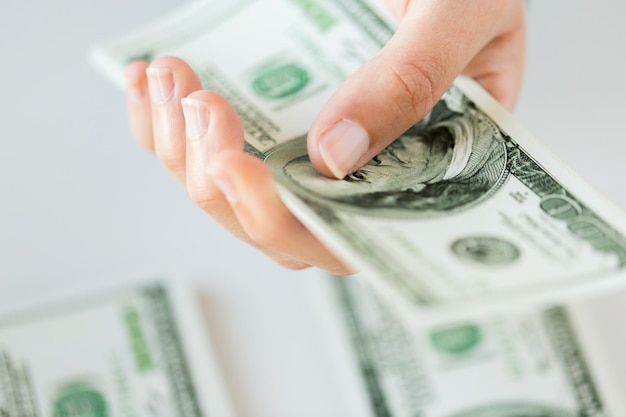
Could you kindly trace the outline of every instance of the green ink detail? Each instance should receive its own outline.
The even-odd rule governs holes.
[[[454,254],[459,258],[472,261],[484,265],[507,265],[512,263],[519,259],[521,254],[519,249],[511,243],[500,238],[485,236],[472,236],[457,240],[452,244],[451,249]]]
[[[310,81],[310,77],[307,71],[301,67],[295,64],[286,64],[278,66],[270,66],[262,69],[252,83],[253,90],[262,97],[272,99],[277,99],[287,97],[295,94],[302,90]]]
[[[434,347],[441,352],[449,354],[457,355],[466,353],[478,345],[482,337],[481,332],[479,327],[475,325],[469,324],[434,331],[430,333],[430,339]]]
[[[132,307],[128,307],[124,313],[124,319],[126,323],[127,329],[135,359],[137,368],[141,372],[147,372],[153,370],[154,364],[144,332],[141,326],[141,318],[138,311]]]
[[[64,387],[54,404],[52,413],[53,417],[107,417],[108,413],[105,399],[103,395],[97,391],[81,383],[76,383]]]
[[[323,33],[333,27],[337,23],[337,19],[333,16],[326,10],[320,4],[313,0],[291,0],[295,3],[301,7],[308,17],[310,17]]]

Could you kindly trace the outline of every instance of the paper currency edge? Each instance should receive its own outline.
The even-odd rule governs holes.
[[[361,411],[354,415],[371,417],[375,414],[371,406],[368,390],[363,380],[360,376],[362,371],[359,367],[350,336],[348,327],[343,318],[339,300],[335,289],[333,279],[354,279],[354,277],[337,277],[326,274],[326,276],[319,276],[318,279],[304,282],[303,291],[310,300],[313,309],[317,315],[317,324],[320,334],[328,335],[326,342],[333,351],[340,354],[333,357],[333,364],[339,372],[338,380],[345,384],[354,397],[352,401],[359,401],[359,406],[367,408],[367,412]],[[589,312],[580,310],[577,303],[561,304],[566,310],[571,323],[573,324],[577,341],[595,384],[600,390],[604,408],[607,413],[597,417],[619,417],[626,416],[626,403],[624,403],[622,392],[616,382],[607,358],[602,357],[602,350],[596,348],[599,341],[587,337],[592,335],[586,334],[590,329],[585,317]],[[492,312],[486,313],[469,317],[465,316],[453,319],[463,322],[475,320],[479,321],[491,316]],[[406,328],[424,329],[434,326],[441,326],[441,322],[405,324]],[[555,307],[555,305],[534,308],[547,309]],[[529,311],[528,305],[517,311]],[[507,313],[515,313],[515,309]]]
[[[126,80],[124,76],[124,67],[108,58],[108,50],[113,49],[118,42],[132,41],[134,39],[141,39],[148,34],[156,30],[169,28],[173,22],[190,17],[204,8],[211,4],[211,0],[205,0],[201,1],[194,1],[178,7],[174,9],[153,21],[142,25],[137,29],[131,31],[127,34],[109,39],[100,43],[96,43],[89,48],[87,52],[87,62],[106,79],[111,80],[116,86],[122,90],[126,90]]]
[[[62,314],[90,306],[90,301],[100,301],[114,298],[118,295],[156,286],[164,289],[178,330],[183,352],[190,360],[187,366],[193,382],[197,400],[204,416],[235,417],[235,413],[233,407],[212,341],[212,332],[203,318],[199,300],[200,294],[194,290],[194,286],[178,274],[141,273],[143,274],[123,274],[128,278],[125,284],[111,284],[106,282],[105,277],[99,277],[98,284],[85,289],[67,291],[63,293],[45,297],[34,302],[22,303],[4,308],[0,311],[0,327],[15,326],[22,322],[40,319],[43,315]],[[202,395],[203,391],[211,393],[209,400],[209,395]]]
[[[453,83],[471,100],[490,117],[526,151],[539,163],[551,159],[559,161],[559,172],[555,176],[567,184],[576,184],[577,194],[590,194],[592,198],[588,208],[606,218],[620,220],[612,224],[626,236],[626,217],[623,211],[568,166],[534,135],[524,127],[481,86],[473,80],[460,75]],[[177,22],[193,15],[210,5],[213,0],[204,0],[189,3],[176,9],[156,20],[130,33],[93,45],[88,52],[88,60],[92,67],[106,78],[111,80],[122,90],[126,90],[126,82],[124,76],[124,67],[121,63],[111,60],[109,50],[115,50],[115,46],[118,42],[123,44],[131,42],[135,39],[143,39],[147,35],[159,30],[175,26]],[[388,14],[381,13],[381,17],[394,28],[396,26]],[[382,12],[381,8],[372,6],[378,13]],[[372,4],[371,0],[366,2]]]
[[[560,161],[546,146],[541,143],[492,98],[482,87],[472,80],[460,76],[455,82],[462,92],[489,116],[526,151],[533,156],[534,160],[541,166],[543,161],[555,160]],[[90,60],[96,68],[122,88],[125,84],[122,63],[107,58],[109,48],[114,51],[117,42],[125,43],[137,38],[141,39],[145,33],[152,33],[159,28],[175,26],[177,21],[196,13],[211,4],[211,0],[192,3],[176,10],[163,18],[132,33],[93,47],[90,52]],[[585,200],[587,207],[600,216],[611,220],[611,225],[626,236],[626,218],[623,212],[564,164],[555,168],[551,165],[548,171],[573,190],[576,195],[592,196]],[[311,215],[317,216],[288,191],[281,189],[281,195],[286,204],[311,230],[318,238],[349,265],[356,270],[372,270],[361,258],[352,254],[341,245],[335,244],[334,231],[316,222],[307,221]],[[603,283],[598,282],[599,276],[580,278],[585,284],[576,283],[572,288],[563,289],[561,284],[541,294],[528,295],[523,292],[516,293],[515,302],[523,301],[545,303],[558,296],[573,297],[592,291],[603,291],[615,287],[618,281],[626,282],[626,275],[620,272],[602,275]],[[440,308],[421,308],[413,306],[412,310],[419,310],[420,320],[431,320],[426,316],[440,316],[443,311],[450,317],[468,312],[469,308],[478,308],[477,311],[483,311],[485,298],[471,300],[468,305],[444,306]],[[492,305],[491,310],[496,310],[509,304],[489,301]],[[383,292],[392,293],[390,284],[376,282],[375,286],[382,287],[389,286]],[[369,281],[379,281],[374,278]]]
[[[626,416],[626,404],[623,393],[624,387],[620,388],[615,375],[611,373],[612,367],[607,357],[603,355],[604,352],[599,340],[595,336],[595,330],[589,322],[588,317],[589,311],[585,311],[578,303],[573,303],[568,306],[568,312],[572,322],[576,324],[579,342],[579,344],[586,358],[592,375],[600,391],[604,394],[603,398],[606,404],[607,409],[611,412],[611,416],[619,417]]]

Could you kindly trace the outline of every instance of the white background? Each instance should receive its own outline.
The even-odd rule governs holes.
[[[87,65],[88,46],[141,25],[178,6],[175,0],[2,0],[0,7],[0,135],[0,311],[100,285],[104,276],[110,284],[125,282],[137,271],[173,272],[197,282],[208,294],[209,326],[216,343],[216,350],[236,410],[240,416],[348,416],[348,411],[322,349],[324,340],[313,326],[313,315],[300,288],[301,281],[315,279],[317,271],[293,272],[281,269],[255,250],[237,241],[198,210],[156,160],[132,141],[126,119],[123,94]],[[625,22],[626,4],[621,0],[534,2],[529,9],[529,56],[526,80],[516,117],[572,168],[624,210],[626,206],[625,179],[626,138],[623,131],[626,88]],[[621,339],[622,319],[615,314],[626,297],[615,293],[610,300],[598,300],[598,321],[606,324],[615,341]]]

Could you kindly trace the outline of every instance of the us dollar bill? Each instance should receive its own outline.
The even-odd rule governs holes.
[[[194,4],[137,33],[102,43],[92,50],[93,63],[119,85],[123,85],[123,67],[133,60],[173,54],[187,60],[199,75],[205,88],[222,93],[237,109],[245,129],[246,151],[265,161],[274,172],[285,203],[314,234],[348,264],[356,268],[411,315],[428,314],[534,299],[544,299],[622,283],[626,257],[626,217],[552,155],[472,80],[460,78],[441,99],[432,112],[361,169],[342,180],[325,179],[314,170],[306,154],[305,135],[315,116],[330,96],[353,71],[378,52],[394,32],[393,24],[368,2],[361,0],[213,0]]]
[[[325,301],[326,324],[321,329],[327,335],[332,335],[331,327],[340,328],[340,337],[350,353],[341,358],[355,365],[341,384],[357,386],[365,406],[360,415],[378,417],[573,417],[585,416],[605,417],[621,415],[619,388],[617,398],[610,398],[599,383],[599,378],[606,378],[606,373],[588,359],[588,347],[580,337],[576,316],[569,306],[554,306],[536,310],[526,309],[511,311],[503,315],[484,317],[430,326],[410,326],[398,318],[388,304],[358,280],[333,277],[326,282],[327,287],[316,295],[327,299],[318,298],[315,302]],[[351,368],[344,363],[335,368]]]
[[[63,417],[86,416],[100,417],[131,416],[169,416],[188,417],[233,416],[220,378],[217,364],[193,307],[195,300],[187,289],[159,281],[78,298],[72,301],[0,318],[0,417]]]

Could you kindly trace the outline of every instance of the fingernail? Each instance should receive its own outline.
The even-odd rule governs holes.
[[[333,174],[338,178],[342,178],[354,171],[356,164],[363,155],[367,152],[369,145],[369,137],[365,129],[358,124],[349,120],[344,119],[333,126],[323,135],[319,143],[320,153],[324,161]]]
[[[196,99],[188,98],[182,98],[181,103],[185,119],[186,136],[190,140],[197,140],[207,133],[210,117],[209,109],[206,103]]]
[[[157,104],[165,104],[173,96],[174,90],[174,79],[172,71],[167,68],[153,68],[151,67],[146,70],[150,95],[153,102]]]
[[[217,188],[223,193],[226,198],[230,203],[234,203],[238,201],[239,195],[234,183],[231,178],[224,174],[220,172],[215,172],[210,165],[207,171]]]

